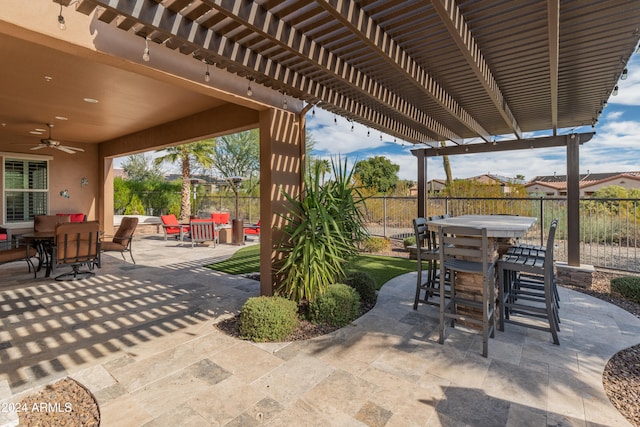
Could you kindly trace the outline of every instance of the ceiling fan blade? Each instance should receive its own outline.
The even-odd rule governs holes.
[[[85,150],[81,148],[68,146],[58,146],[60,147],[64,147],[64,148],[80,152],[84,152]]]
[[[74,151],[68,147],[60,145],[53,147],[64,152],[71,154],[75,154],[75,151]]]
[[[38,144],[40,145],[30,148],[30,150],[38,150],[44,148],[45,148],[48,146],[44,144]]]

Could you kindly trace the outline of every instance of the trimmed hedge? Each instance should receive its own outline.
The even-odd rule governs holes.
[[[636,276],[627,276],[615,278],[611,280],[611,289],[616,291],[623,296],[632,300],[640,304],[640,277]]]
[[[337,327],[345,326],[358,317],[360,309],[360,297],[357,291],[353,288],[344,284],[334,284],[329,286],[326,292],[310,303],[309,308],[309,313],[311,321],[318,324],[325,323]]]
[[[262,296],[249,298],[243,306],[240,315],[240,332],[243,338],[258,342],[265,342],[280,341],[284,340],[292,334],[299,322],[297,315],[298,304],[294,301],[280,297],[271,297]]]
[[[376,300],[376,283],[372,276],[368,273],[363,271],[349,271],[345,279],[345,284],[355,289],[358,293],[362,302],[366,304],[374,303]]]

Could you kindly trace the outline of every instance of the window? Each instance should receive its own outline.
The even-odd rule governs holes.
[[[14,223],[32,221],[34,216],[48,213],[48,160],[33,160],[6,158],[4,164],[4,190],[6,218],[4,223]]]

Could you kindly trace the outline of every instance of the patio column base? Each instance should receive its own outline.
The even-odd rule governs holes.
[[[582,264],[579,266],[570,266],[565,262],[556,262],[557,281],[559,284],[579,287],[587,289],[591,288],[593,280],[593,275],[595,272],[595,267],[591,265]]]

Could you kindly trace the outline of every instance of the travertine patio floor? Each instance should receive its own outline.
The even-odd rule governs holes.
[[[324,337],[298,342],[255,344],[230,337],[217,330],[212,324],[238,312],[246,298],[259,294],[259,283],[246,278],[230,276],[204,268],[204,264],[230,256],[238,246],[198,247],[148,236],[135,242],[136,265],[123,261],[118,254],[103,256],[103,266],[92,279],[64,283],[27,273],[25,262],[0,266],[0,401],[16,400],[39,387],[69,375],[90,389],[99,403],[103,426],[255,426],[259,425],[358,426],[458,426],[630,425],[607,400],[600,377],[607,360],[618,351],[640,342],[640,320],[611,304],[561,287],[561,346],[552,345],[549,334],[508,325],[490,341],[489,358],[480,357],[480,338],[475,332],[451,329],[444,345],[437,344],[437,308],[424,305],[412,311],[415,273],[395,278],[383,286],[375,308],[352,324]],[[17,415],[6,412],[0,413],[0,425],[16,425]]]

